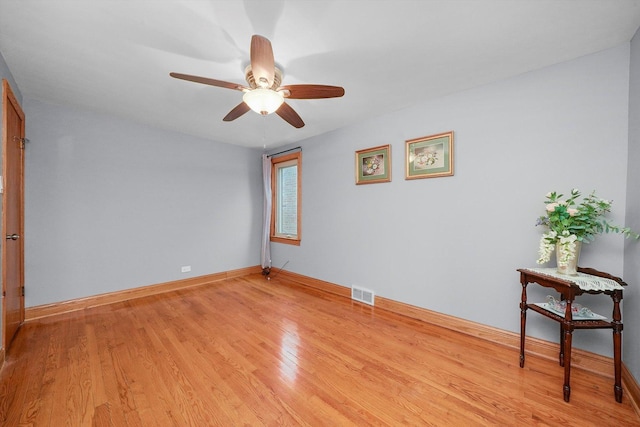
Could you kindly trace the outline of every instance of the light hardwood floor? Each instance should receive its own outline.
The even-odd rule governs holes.
[[[571,403],[562,401],[563,370],[556,363],[527,355],[526,368],[518,368],[518,351],[308,288],[294,285],[277,278],[268,282],[260,275],[253,275],[28,322],[22,327],[9,352],[0,377],[0,425],[5,426],[182,426],[299,425],[320,426],[417,425],[472,426],[476,425],[627,426],[640,425],[640,421],[625,395],[621,405],[614,401],[612,380],[573,368]]]

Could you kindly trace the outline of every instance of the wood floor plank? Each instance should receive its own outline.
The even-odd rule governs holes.
[[[514,350],[477,338],[352,301],[280,279],[268,281],[258,274],[31,321],[20,328],[0,376],[0,426],[174,426],[287,425],[304,426],[487,425],[640,426],[640,420],[625,395],[622,404],[614,402],[611,377],[573,368],[571,403],[562,401],[563,370],[555,362],[528,355],[524,369],[519,367],[519,356]]]

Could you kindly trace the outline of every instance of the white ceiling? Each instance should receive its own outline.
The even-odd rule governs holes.
[[[0,50],[24,97],[98,111],[208,139],[245,146],[270,148],[290,143],[421,102],[427,99],[477,86],[592,53],[629,41],[640,25],[640,0],[225,0],[1,0],[0,5]],[[323,84],[343,86],[346,92],[344,98],[288,101],[307,125],[297,130],[274,114],[264,117],[250,112],[230,123],[221,119],[241,101],[242,92],[169,78],[172,71],[244,84],[244,67],[248,64],[251,34],[262,34],[271,40],[276,62],[284,72],[283,84]]]

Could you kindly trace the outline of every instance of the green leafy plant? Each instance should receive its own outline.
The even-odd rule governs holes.
[[[633,231],[628,227],[622,227],[611,223],[604,217],[611,209],[612,201],[601,199],[595,195],[595,191],[579,201],[581,194],[579,190],[573,188],[569,197],[563,200],[564,195],[556,192],[551,192],[546,195],[546,215],[539,217],[536,225],[548,226],[548,231],[542,235],[540,243],[538,264],[547,263],[557,244],[559,244],[560,257],[559,262],[560,266],[566,266],[569,261],[573,259],[577,241],[588,243],[593,240],[597,234],[606,233],[618,233],[636,239],[640,238],[639,234]]]

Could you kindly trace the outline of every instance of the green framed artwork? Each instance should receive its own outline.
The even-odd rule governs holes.
[[[434,178],[432,177],[452,176],[454,172],[453,131],[409,140],[406,141],[406,174],[405,179]]]
[[[387,182],[391,182],[391,149],[390,145],[384,145],[356,151],[355,162],[356,160],[356,185],[365,184]]]

